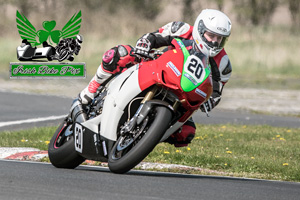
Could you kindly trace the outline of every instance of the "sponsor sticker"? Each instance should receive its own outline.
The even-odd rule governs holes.
[[[176,40],[180,47],[183,48],[185,47],[182,41]]]
[[[195,86],[199,84],[198,83],[190,74],[186,73],[185,72],[184,77],[185,77],[191,81]]]
[[[204,98],[208,97],[207,96],[207,94],[198,88],[197,87],[195,91],[196,93],[197,94],[203,97]]]
[[[167,67],[170,67],[177,77],[178,77],[182,74],[181,73],[174,64],[170,61],[167,63]]]

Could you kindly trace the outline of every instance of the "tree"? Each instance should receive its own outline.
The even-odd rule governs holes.
[[[295,33],[300,29],[300,1],[298,0],[288,0],[289,8],[291,14],[292,20],[292,26],[291,31]]]
[[[218,9],[222,11],[224,6],[224,0],[214,0],[214,1],[217,5]]]
[[[184,0],[183,3],[183,20],[186,22],[192,22],[194,19],[194,14],[193,10],[192,5],[194,1],[195,0]]]
[[[144,1],[136,0],[127,0],[122,2],[126,2],[135,9],[135,11],[139,12],[141,15],[148,19],[153,19],[160,13],[162,9],[161,4],[161,0],[142,0]]]
[[[239,23],[244,24],[250,21],[250,23],[256,26],[259,25],[267,25],[270,21],[270,20],[278,5],[278,0],[242,0],[238,1],[233,1],[235,10],[237,14],[237,18]]]

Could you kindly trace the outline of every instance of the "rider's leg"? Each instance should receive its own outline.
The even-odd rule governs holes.
[[[110,77],[115,74],[120,72],[136,63],[136,58],[133,54],[133,49],[134,48],[129,45],[121,45],[114,47],[109,50],[105,52],[102,58],[102,62],[97,71],[95,75],[92,79],[89,84],[85,89],[80,92],[79,97],[82,104],[88,104],[95,97],[97,90],[103,82],[104,82]]]

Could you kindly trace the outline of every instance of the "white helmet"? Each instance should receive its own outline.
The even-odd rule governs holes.
[[[199,49],[203,49],[203,44],[209,52],[209,56],[212,57],[216,56],[223,48],[230,35],[231,31],[231,22],[229,18],[222,12],[217,10],[211,9],[204,9],[197,18],[195,22],[192,34],[193,38],[195,41]],[[217,35],[222,37],[221,42],[209,42],[204,36],[204,32],[209,32]]]

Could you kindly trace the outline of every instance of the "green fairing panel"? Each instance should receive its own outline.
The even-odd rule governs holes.
[[[184,55],[184,65],[182,74],[181,79],[181,88],[182,88],[184,92],[189,92],[193,90],[199,86],[207,79],[211,72],[209,67],[205,67],[202,61],[198,56],[194,55],[190,55],[190,54],[180,39],[176,39],[177,42],[181,48],[182,51]]]

